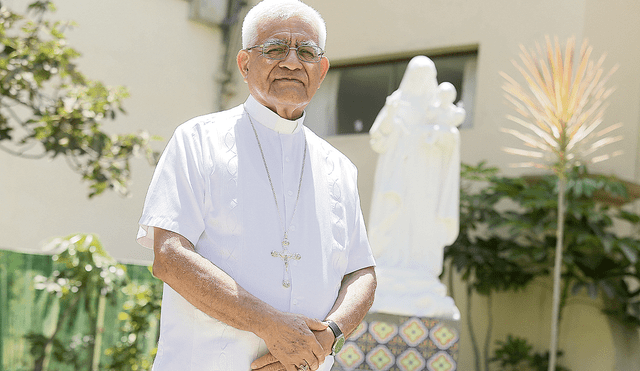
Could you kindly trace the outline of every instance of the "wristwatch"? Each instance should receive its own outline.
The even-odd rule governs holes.
[[[330,355],[335,356],[342,348],[345,342],[345,338],[344,335],[336,323],[330,320],[325,321],[325,322],[332,331],[335,337],[335,339],[332,346],[332,351]]]

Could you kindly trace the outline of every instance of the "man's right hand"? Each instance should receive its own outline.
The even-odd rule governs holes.
[[[314,332],[327,330],[327,325],[317,320],[306,317],[302,315],[289,313],[281,313],[263,328],[258,335],[264,340],[270,353],[260,358],[252,363],[252,369],[263,370],[276,370],[297,371],[299,367],[309,364],[309,370],[317,370],[324,361],[327,354],[316,338]]]

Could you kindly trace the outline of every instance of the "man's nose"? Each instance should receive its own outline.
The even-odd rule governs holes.
[[[289,52],[286,58],[280,62],[281,66],[289,69],[292,70],[298,69],[302,67],[302,63],[298,58],[297,53],[297,49],[292,47],[289,47]]]

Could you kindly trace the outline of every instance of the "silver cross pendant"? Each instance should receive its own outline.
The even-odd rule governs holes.
[[[282,242],[283,250],[279,252],[275,250],[271,252],[271,257],[277,257],[282,259],[284,263],[284,275],[282,285],[285,288],[289,288],[291,284],[290,280],[289,263],[290,260],[301,260],[301,255],[297,253],[289,253],[287,248],[289,244],[286,233]]]

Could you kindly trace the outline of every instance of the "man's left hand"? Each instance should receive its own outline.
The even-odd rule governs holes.
[[[274,356],[270,352],[254,361],[251,365],[252,370],[263,371],[281,371],[286,369],[282,363]],[[324,331],[313,331],[314,335],[325,351],[325,355],[329,355],[331,352],[334,336],[330,328],[326,328]],[[315,371],[316,369],[309,368],[311,371]]]

